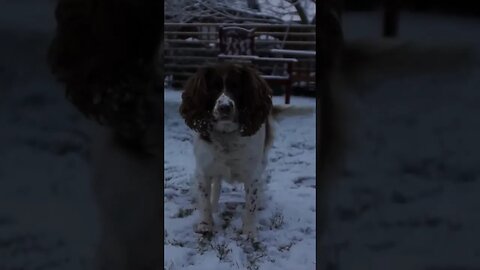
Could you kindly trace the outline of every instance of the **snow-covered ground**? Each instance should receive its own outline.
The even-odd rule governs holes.
[[[180,91],[165,91],[165,185],[164,210],[165,226],[165,269],[196,269],[200,270],[249,269],[291,269],[306,270],[315,268],[315,238],[316,234],[315,219],[315,115],[297,116],[282,119],[277,122],[277,136],[270,154],[267,172],[269,183],[266,190],[267,204],[265,209],[259,213],[259,233],[258,242],[252,243],[239,236],[244,195],[242,187],[225,184],[222,189],[219,212],[214,217],[217,233],[209,242],[193,232],[198,212],[193,210],[194,206],[191,201],[193,194],[189,194],[190,176],[193,172],[194,164],[190,132],[178,112],[180,97]],[[292,104],[314,108],[316,99],[293,97]],[[283,97],[274,97],[274,103],[282,104]]]
[[[400,31],[396,48],[363,68],[363,79],[359,79],[355,85],[346,86],[349,91],[360,94],[352,111],[356,122],[353,129],[353,146],[343,176],[331,191],[329,198],[330,204],[329,222],[324,244],[331,269],[351,270],[444,269],[480,269],[480,171],[479,167],[480,109],[480,19],[435,16],[403,13],[400,20]],[[380,12],[345,14],[345,35],[348,41],[360,38],[380,38]]]
[[[52,1],[0,1],[0,182],[0,270],[22,269],[26,270],[41,269],[77,270],[90,268],[90,260],[98,233],[95,210],[89,186],[87,151],[89,139],[82,128],[85,119],[66,101],[62,88],[53,82],[45,65],[45,51],[54,29]]]

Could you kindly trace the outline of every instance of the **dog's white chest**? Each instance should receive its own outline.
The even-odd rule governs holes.
[[[248,149],[249,145],[242,140],[239,139],[235,140],[215,140],[212,142],[212,146],[214,154],[213,166],[217,167],[216,170],[223,172],[222,175],[223,180],[231,183],[236,182],[243,182],[243,179],[249,174],[249,170],[255,165],[255,157]]]
[[[213,150],[216,154],[218,159],[223,159],[230,160],[234,157],[240,158],[245,155],[245,149],[249,146],[245,141],[241,140],[241,137],[230,138],[226,136],[215,136],[212,140],[212,146]]]
[[[211,142],[207,142],[199,139],[195,142],[195,153],[197,166],[205,173],[213,177],[219,177],[228,182],[242,182],[257,172],[259,164],[261,164],[264,155],[263,146],[264,135],[258,134],[248,137],[242,137],[237,134],[223,134],[219,133],[211,135]]]

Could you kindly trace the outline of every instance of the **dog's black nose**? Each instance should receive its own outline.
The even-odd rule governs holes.
[[[223,104],[219,104],[218,107],[218,111],[223,114],[227,114],[231,113],[232,109],[233,109],[233,105],[229,103],[225,103]]]

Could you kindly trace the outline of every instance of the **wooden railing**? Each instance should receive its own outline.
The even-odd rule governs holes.
[[[193,74],[197,68],[206,64],[217,62],[217,56],[219,52],[218,45],[218,27],[221,25],[240,25],[236,24],[201,23],[165,23],[164,38],[165,43],[164,52],[164,61],[165,75],[171,78],[171,82],[174,87],[182,87],[187,78]],[[257,24],[251,24],[240,24],[245,28],[255,28],[255,50],[257,55],[262,56],[271,56],[270,49],[302,50],[315,51],[316,37],[315,25]],[[299,55],[294,57],[300,60],[293,66],[294,80],[294,87],[308,87],[314,90],[315,84],[315,57],[307,55]],[[259,68],[267,71],[276,67],[267,64]]]

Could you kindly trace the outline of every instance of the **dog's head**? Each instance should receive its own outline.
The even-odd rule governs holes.
[[[187,82],[182,97],[182,103],[180,107],[180,112],[189,127],[204,136],[208,137],[209,131],[214,130],[228,132],[239,130],[242,136],[250,136],[256,133],[269,115],[272,105],[271,89],[262,77],[249,65],[228,63],[200,68]]]

